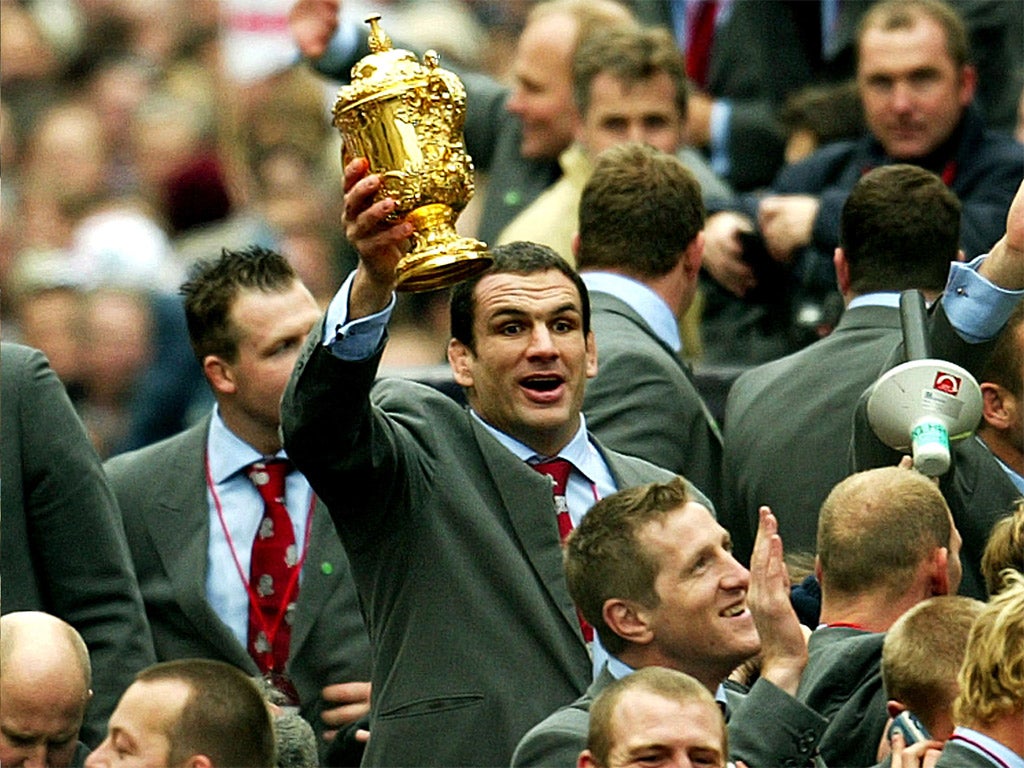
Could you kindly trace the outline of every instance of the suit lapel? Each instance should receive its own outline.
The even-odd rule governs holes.
[[[304,564],[295,625],[293,626],[289,652],[290,659],[294,659],[309,635],[314,623],[320,619],[326,604],[330,599],[339,582],[347,572],[347,563],[337,534],[327,508],[318,498],[313,511],[314,516],[310,528],[310,540]]]
[[[494,487],[502,502],[502,509],[521,544],[522,549],[542,584],[564,618],[582,643],[583,639],[575,608],[566,588],[562,562],[562,553],[551,491],[550,481],[518,459],[488,433],[476,420],[469,417],[482,458],[494,482]]]
[[[193,428],[189,439],[181,443],[181,448],[171,460],[172,470],[162,475],[161,486],[153,490],[161,502],[143,510],[149,534],[158,553],[164,572],[171,583],[175,599],[199,636],[206,638],[234,663],[255,673],[256,667],[250,656],[208,604],[205,585],[209,540],[208,511],[204,464],[196,459],[205,455],[205,445],[208,423],[208,419],[199,427]]]

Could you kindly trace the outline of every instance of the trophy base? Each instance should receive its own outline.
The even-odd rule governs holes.
[[[406,292],[420,292],[446,288],[469,278],[487,269],[493,263],[485,244],[474,239],[460,236],[454,229],[455,213],[448,205],[433,203],[418,208],[407,214],[406,218],[416,229],[412,236],[413,249],[401,259],[396,269],[396,290]]]

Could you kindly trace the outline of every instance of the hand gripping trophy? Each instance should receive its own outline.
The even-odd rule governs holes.
[[[382,182],[377,198],[392,197],[397,204],[392,216],[404,218],[415,226],[411,251],[399,262],[396,273],[398,291],[428,291],[452,285],[486,269],[492,263],[484,243],[458,235],[454,223],[474,193],[473,166],[463,144],[466,93],[458,76],[438,66],[438,54],[428,50],[421,65],[410,51],[391,48],[391,41],[379,26],[379,14],[367,18],[371,28],[369,43],[371,52],[353,67],[351,83],[339,90],[333,113],[335,125],[343,136],[342,165],[361,155],[369,160],[370,172],[380,174]]]

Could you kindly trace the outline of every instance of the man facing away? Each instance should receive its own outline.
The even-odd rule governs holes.
[[[601,154],[583,192],[579,210],[579,231],[575,245],[581,275],[591,294],[595,338],[601,351],[598,374],[587,386],[583,407],[592,430],[613,449],[644,458],[684,476],[714,500],[718,499],[722,447],[720,430],[696,388],[688,365],[683,360],[678,321],[693,303],[700,272],[704,210],[700,189],[692,175],[674,156],[635,142],[612,147]]]
[[[887,717],[886,701],[880,673],[881,653],[886,631],[907,610],[930,597],[955,594],[962,576],[959,555],[961,540],[945,501],[934,482],[914,470],[891,466],[854,474],[837,484],[821,508],[815,571],[821,586],[821,622],[808,641],[809,659],[796,697],[830,720],[820,747],[827,765],[867,766],[874,765]]]
[[[320,309],[283,255],[256,246],[195,263],[183,290],[190,341],[217,403],[213,410],[191,428],[161,442],[108,460],[105,467],[120,504],[159,660],[201,657],[232,663],[250,675],[262,675],[279,688],[321,734],[349,722],[367,710],[370,651],[345,556],[325,508],[300,473],[291,470],[279,434],[279,400],[305,336],[318,320]]]
[[[356,159],[346,167],[345,231],[360,253],[360,264],[343,286],[304,347],[281,406],[286,449],[327,503],[351,561],[374,648],[373,697],[366,764],[494,765],[507,763],[521,734],[555,707],[582,694],[592,676],[587,636],[566,588],[561,566],[561,535],[580,520],[595,500],[623,487],[670,477],[666,471],[606,449],[588,433],[581,411],[586,382],[598,369],[586,288],[573,269],[550,249],[528,242],[493,248],[494,263],[487,271],[454,287],[451,302],[452,337],[447,353],[454,379],[466,392],[468,411],[441,393],[408,381],[386,380],[373,387],[395,284],[395,269],[412,229],[408,221],[388,219],[395,200],[374,198],[381,178],[368,174],[366,159]]]

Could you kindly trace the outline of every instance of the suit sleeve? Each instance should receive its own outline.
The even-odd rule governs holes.
[[[83,740],[95,746],[105,736],[106,722],[120,696],[139,670],[156,661],[151,638],[119,511],[98,457],[59,379],[41,353],[33,352],[20,374],[3,370],[5,375],[23,375],[18,384],[17,418],[20,422],[22,473],[29,543],[43,604],[41,608],[66,620],[78,630],[89,648],[92,665],[94,694],[82,732]]]
[[[745,696],[732,708],[728,722],[730,757],[733,761],[742,760],[749,766],[808,766],[828,724],[828,720],[766,680],[760,678]]]
[[[572,706],[557,712],[529,731],[518,744],[512,757],[511,764],[513,768],[574,768],[579,754],[586,746],[586,740],[589,724],[589,714]]]

